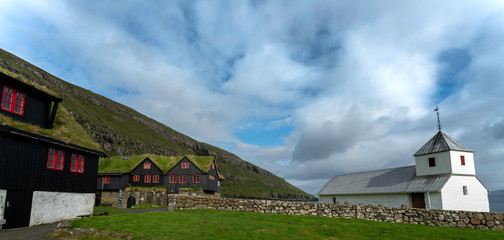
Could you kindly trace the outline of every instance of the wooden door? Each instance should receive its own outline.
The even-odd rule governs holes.
[[[30,218],[32,203],[33,191],[22,191],[8,190],[7,193],[5,207],[4,219],[6,219],[6,224],[2,227],[6,229],[11,228],[25,227],[29,226]]]
[[[425,208],[425,202],[424,193],[411,193],[412,205],[413,208]]]

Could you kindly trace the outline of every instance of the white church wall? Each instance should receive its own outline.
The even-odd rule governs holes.
[[[95,195],[94,193],[74,193],[52,192],[35,191],[33,194],[32,209],[31,208],[30,226],[46,223],[50,223],[65,219],[75,218],[79,215],[93,214]]]
[[[411,208],[411,198],[409,194],[405,193],[401,193],[399,194],[368,194],[346,195],[325,195],[319,196],[319,203],[333,203],[334,196],[338,202],[339,201],[341,205],[347,202],[352,205],[362,204],[367,205],[371,204],[375,206],[381,205],[391,207],[395,207],[400,208],[404,204]]]
[[[441,191],[443,209],[448,210],[455,210],[476,211],[489,212],[488,191],[475,176],[459,176],[455,175],[450,178]],[[467,195],[464,195],[463,187],[465,186],[467,187]]]
[[[417,156],[415,157],[416,169],[417,176],[420,176],[438,174],[451,173],[451,169],[450,152],[446,151],[442,152]],[[429,161],[428,159],[434,157],[436,164],[434,167],[429,167]]]
[[[473,153],[469,152],[454,151],[450,151],[450,155],[452,163],[451,163],[454,175],[455,174],[462,174],[475,175],[475,169]],[[461,159],[460,155],[465,157],[465,165],[461,165]]]
[[[425,197],[426,209],[442,209],[443,205],[442,204],[442,200],[441,193],[439,192],[431,192],[427,194],[426,192],[424,195]]]

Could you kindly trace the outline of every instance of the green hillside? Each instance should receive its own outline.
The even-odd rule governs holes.
[[[218,164],[220,173],[227,179],[222,184],[222,195],[228,197],[261,198],[303,200],[310,200],[314,197],[306,193],[273,174],[242,159],[231,153],[217,147],[197,141],[166,126],[128,107],[85,89],[64,81],[25,61],[10,53],[0,49],[0,67],[5,71],[16,74],[45,88],[58,94],[63,100],[62,105],[68,112],[80,125],[94,141],[98,142],[108,155],[117,155],[128,156],[146,154],[153,154],[167,156],[196,155],[203,156],[213,156]]]

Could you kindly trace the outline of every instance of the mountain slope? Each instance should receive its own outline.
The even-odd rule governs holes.
[[[312,196],[293,186],[284,180],[265,170],[239,158],[233,154],[217,147],[197,141],[174,130],[152,119],[147,117],[128,107],[87,90],[64,81],[25,61],[10,53],[0,49],[0,67],[45,87],[54,92],[64,99],[62,104],[92,138],[101,145],[107,154],[112,155],[118,154],[126,156],[149,153],[170,156],[191,154],[205,156],[214,156],[219,165],[220,171],[226,178],[222,186],[222,195],[229,197],[259,198],[303,200],[313,200]]]

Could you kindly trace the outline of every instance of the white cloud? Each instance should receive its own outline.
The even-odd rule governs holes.
[[[504,59],[504,6],[498,1],[402,1],[390,1],[358,3],[343,1],[282,2],[278,1],[159,2],[149,3],[102,1],[98,3],[55,1],[1,1],[0,6],[0,45],[5,49],[64,79],[121,102],[165,124],[194,138],[231,149],[240,156],[283,177],[311,193],[316,193],[332,175],[413,164],[412,154],[436,132],[436,123],[433,107],[440,105],[444,131],[476,150],[478,176],[492,189],[504,189],[504,178],[494,172],[502,167],[503,147],[502,128],[504,119],[501,95],[504,89],[502,63]],[[243,143],[233,133],[242,126],[275,126],[291,125],[293,129],[282,145],[261,147]],[[439,61],[440,53],[457,48],[468,56],[469,62],[465,69],[459,69],[456,82],[462,84],[451,91],[439,81],[440,73],[447,64]]]

